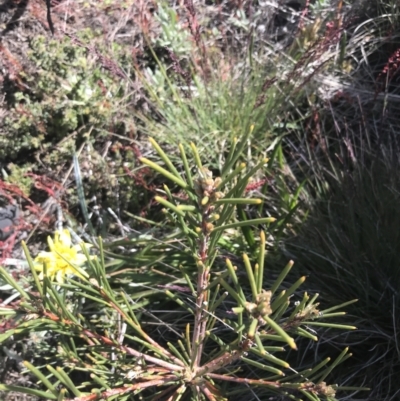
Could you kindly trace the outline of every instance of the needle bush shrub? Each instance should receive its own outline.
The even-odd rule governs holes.
[[[54,241],[49,240],[50,250],[33,260],[26,249],[26,255],[32,275],[29,285],[22,285],[1,267],[1,279],[11,292],[12,302],[6,300],[0,307],[1,314],[9,319],[0,339],[4,347],[10,347],[10,343],[36,334],[47,340],[47,352],[22,362],[27,372],[37,379],[38,387],[32,388],[0,384],[0,390],[21,392],[50,400],[66,400],[85,401],[109,398],[120,400],[137,399],[160,400],[216,400],[257,399],[258,395],[281,395],[294,400],[335,400],[336,392],[349,389],[327,382],[333,369],[350,356],[347,347],[337,352],[333,359],[321,359],[312,367],[290,366],[284,357],[289,349],[295,350],[298,337],[314,342],[318,341],[317,331],[332,328],[350,330],[355,327],[337,323],[345,306],[354,302],[348,299],[341,305],[324,309],[317,301],[318,295],[299,291],[305,276],[288,285],[285,279],[293,264],[290,260],[274,280],[268,280],[268,269],[265,265],[265,231],[275,218],[271,216],[242,220],[236,217],[237,205],[259,205],[261,200],[243,196],[250,177],[269,161],[262,158],[249,167],[240,158],[248,139],[250,128],[247,134],[232,144],[218,177],[203,164],[195,144],[189,147],[193,164],[189,164],[185,148],[180,145],[181,165],[175,166],[160,146],[151,140],[159,160],[141,158],[141,162],[169,181],[155,199],[163,209],[168,225],[156,236],[127,239],[108,244],[99,239],[92,245],[98,251],[91,255],[86,244],[82,243],[80,253],[66,232],[57,233]],[[258,240],[258,252],[252,261],[246,253],[235,259],[222,255],[218,246],[226,232],[244,227],[262,228]],[[135,253],[115,253],[122,247]],[[164,233],[167,227],[174,227],[173,233]],[[82,254],[86,255],[86,266],[82,264]]]

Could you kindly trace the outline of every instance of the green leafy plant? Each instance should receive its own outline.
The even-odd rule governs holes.
[[[178,55],[183,56],[189,54],[191,51],[191,45],[190,36],[188,30],[183,28],[182,24],[179,21],[179,17],[173,8],[162,2],[159,2],[157,6],[157,10],[155,14],[155,18],[161,26],[161,34],[153,40],[156,46],[164,47],[168,47]]]
[[[7,95],[9,111],[2,124],[6,134],[2,141],[2,156],[15,157],[21,150],[52,146],[63,138],[63,146],[70,152],[74,142],[65,141],[66,136],[74,137],[74,131],[80,130],[85,127],[87,131],[94,124],[99,132],[110,121],[113,105],[121,95],[120,85],[115,82],[112,75],[104,71],[100,66],[95,68],[94,61],[85,45],[90,39],[90,31],[81,34],[81,43],[75,43],[69,38],[64,38],[61,42],[57,40],[50,40],[39,36],[32,40],[29,59],[32,64],[29,71],[20,73],[25,85],[23,89],[16,88]]]
[[[74,209],[78,202],[75,191],[68,191],[68,181],[71,176],[71,154],[76,153],[81,166],[82,179],[85,184],[84,192],[88,200],[95,197],[102,206],[102,210],[122,208],[132,213],[142,209],[137,200],[146,191],[140,178],[135,173],[140,151],[133,137],[133,122],[125,119],[130,112],[126,92],[131,78],[122,71],[128,68],[132,60],[124,48],[115,43],[109,46],[101,42],[94,30],[88,29],[70,37],[65,36],[57,40],[40,36],[31,39],[26,69],[20,72],[20,81],[23,85],[18,86],[12,81],[7,89],[4,102],[5,116],[0,122],[0,156],[5,162],[14,161],[7,164],[10,182],[16,180],[27,195],[35,188],[29,182],[26,172],[42,172],[47,176],[51,170],[63,179],[58,188],[57,199],[68,198],[68,210]],[[138,191],[125,191],[126,183],[136,181]],[[104,222],[104,229],[109,229],[110,225]],[[107,222],[104,212],[102,218]]]
[[[338,310],[351,302],[320,311],[317,301],[318,295],[298,294],[297,290],[304,281],[304,276],[285,289],[279,290],[293,264],[289,262],[270,286],[264,276],[265,234],[261,230],[258,257],[253,263],[245,253],[237,268],[228,257],[221,263],[218,244],[225,231],[247,226],[269,225],[275,218],[265,217],[244,221],[235,220],[236,205],[259,204],[262,200],[242,197],[248,180],[267,160],[261,159],[249,170],[239,159],[248,135],[244,135],[241,140],[233,144],[220,176],[215,178],[210,170],[202,164],[197,148],[192,144],[191,149],[195,165],[190,167],[184,146],[179,146],[183,166],[180,172],[156,142],[151,141],[164,166],[142,157],[142,162],[173,182],[171,189],[164,185],[164,194],[155,198],[165,209],[165,214],[179,230],[181,248],[188,258],[178,267],[182,280],[171,280],[168,286],[150,271],[142,274],[153,283],[149,286],[133,283],[133,287],[116,283],[112,278],[112,260],[107,260],[107,252],[101,239],[97,243],[98,257],[89,256],[87,247],[82,243],[82,250],[88,259],[85,274],[67,258],[71,248],[60,242],[51,248],[54,258],[46,252],[45,260],[61,262],[66,273],[78,272],[53,283],[45,262],[42,268],[42,281],[37,272],[38,266],[33,262],[25,248],[33,279],[32,288],[23,288],[4,268],[0,269],[2,279],[19,293],[20,300],[11,305],[1,304],[0,312],[10,320],[8,329],[0,335],[1,344],[34,333],[45,333],[56,341],[53,358],[44,365],[24,361],[24,367],[41,382],[42,389],[25,388],[2,384],[0,390],[14,390],[53,400],[71,399],[85,401],[109,398],[121,400],[133,399],[166,400],[225,400],[243,396],[243,385],[285,395],[290,399],[333,400],[339,386],[326,384],[325,380],[333,368],[350,356],[345,348],[330,365],[328,358],[307,370],[294,370],[279,354],[284,354],[286,348],[296,349],[296,336],[318,341],[310,327],[351,329],[355,327],[320,321],[344,315]],[[172,313],[162,321],[170,330],[167,337],[158,335],[145,320],[146,310],[154,302],[171,302],[180,312],[180,323]],[[131,256],[127,259],[135,264],[135,258]],[[260,376],[254,375],[254,369],[258,370]]]

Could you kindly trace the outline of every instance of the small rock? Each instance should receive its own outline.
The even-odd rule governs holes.
[[[9,205],[0,209],[0,240],[3,241],[7,239],[13,232],[13,227],[17,222],[20,215],[20,211],[17,205]]]

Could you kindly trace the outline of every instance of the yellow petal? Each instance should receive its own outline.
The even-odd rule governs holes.
[[[65,272],[62,270],[58,270],[55,277],[56,277],[56,281],[61,284],[65,281],[64,280]]]
[[[77,254],[74,259],[73,262],[75,264],[79,266],[80,265],[84,264],[87,260],[85,255],[81,254]]]
[[[72,246],[72,249],[74,249],[78,251],[78,252],[82,251],[82,244],[85,248],[90,249],[93,245],[88,243],[82,242],[79,244],[75,244],[77,245]]]
[[[47,240],[50,250],[53,251],[55,247],[54,243],[51,237],[49,235],[47,239]]]
[[[57,232],[58,236],[58,239],[59,243],[66,247],[71,247],[71,236],[69,230],[65,229],[61,231],[59,231]]]

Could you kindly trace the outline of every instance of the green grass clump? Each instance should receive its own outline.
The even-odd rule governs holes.
[[[372,389],[369,400],[390,400],[400,391],[396,379],[400,372],[400,355],[398,347],[399,335],[398,329],[400,322],[398,312],[400,305],[400,271],[399,267],[400,253],[400,215],[398,209],[400,198],[399,160],[395,149],[390,146],[371,144],[371,148],[357,151],[355,155],[356,159],[343,164],[333,163],[336,167],[332,175],[332,166],[325,169],[325,190],[316,198],[307,223],[299,230],[297,237],[288,243],[287,249],[303,271],[309,275],[308,284],[315,291],[321,292],[323,299],[332,304],[343,301],[349,297],[360,299],[357,304],[349,306],[348,311],[359,330],[350,336],[331,338],[331,344],[351,345],[355,356],[342,367],[350,378],[348,383],[354,385],[368,382]]]
[[[307,181],[304,190],[311,205],[308,223],[293,231],[297,236],[285,243],[287,254],[294,259],[303,273],[309,276],[307,282],[311,291],[321,292],[323,299],[333,305],[351,294],[351,298],[358,298],[359,302],[348,307],[350,318],[360,329],[350,335],[340,336],[333,332],[325,339],[327,350],[340,346],[351,345],[354,357],[342,366],[342,371],[348,377],[347,384],[356,386],[366,382],[373,389],[369,395],[359,394],[353,398],[373,400],[397,400],[400,388],[396,380],[400,371],[400,356],[398,348],[399,304],[398,288],[400,284],[399,267],[399,215],[398,208],[400,184],[398,176],[398,87],[394,63],[396,51],[399,47],[399,36],[395,32],[399,25],[399,10],[396,1],[379,2],[350,2],[344,17],[346,35],[343,70],[331,78],[331,83],[326,86],[327,107],[321,103],[316,110],[315,124],[310,124],[307,137],[301,136],[287,146],[291,151],[295,174]]]

